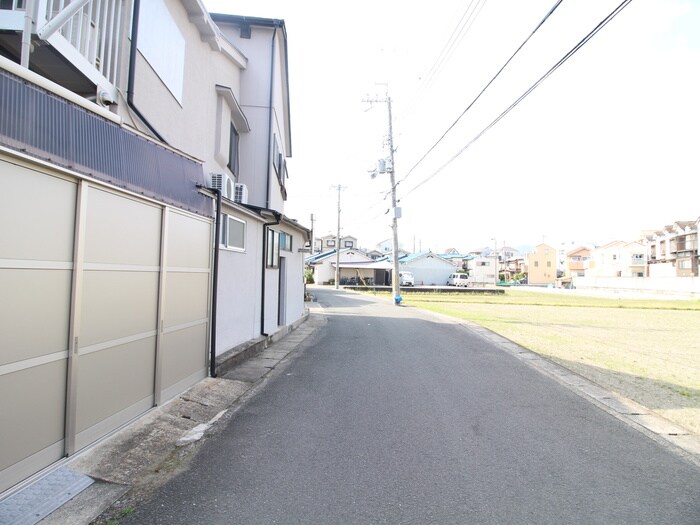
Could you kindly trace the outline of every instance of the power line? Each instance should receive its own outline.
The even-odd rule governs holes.
[[[417,101],[430,86],[433,81],[438,77],[441,70],[451,57],[456,48],[466,36],[479,15],[487,0],[471,0],[451,34],[444,44],[442,49],[434,61],[425,77],[422,81],[417,93],[409,105],[402,112],[401,117],[412,109]],[[472,8],[475,2],[477,3],[476,7]]]
[[[559,6],[564,0],[558,0],[550,10],[529,35],[520,45],[516,50],[486,85],[458,117],[439,138],[402,178],[396,183],[399,184],[405,180],[440,143],[479,99],[483,94],[498,77],[514,58]]]
[[[444,46],[428,73],[425,80],[426,88],[438,76],[440,71],[444,65],[449,59],[457,46],[463,39],[466,35],[477,17],[486,0],[475,0],[471,1]],[[475,2],[478,4],[472,9]]]
[[[408,191],[403,197],[407,196],[438,174],[458,157],[467,149],[489,130],[493,127],[533,91],[582,47],[606,25],[633,1],[631,0],[625,0],[620,4],[590,32],[529,88],[505,110],[495,119],[464,146],[454,155],[434,172]]]

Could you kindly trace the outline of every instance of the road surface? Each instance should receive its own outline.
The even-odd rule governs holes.
[[[120,524],[431,524],[700,524],[700,469],[686,461],[528,365],[502,351],[467,328],[410,307],[396,307],[387,300],[332,289],[318,291],[318,303],[328,323],[305,342],[296,357],[275,375],[228,423],[227,427],[207,440],[187,471],[172,480]]]

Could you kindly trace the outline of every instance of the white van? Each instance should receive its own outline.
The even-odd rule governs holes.
[[[449,276],[446,284],[449,286],[461,286],[466,287],[470,285],[468,273],[454,273]]]
[[[399,274],[399,285],[402,286],[414,286],[414,277],[412,273],[413,272],[405,271],[400,271]]]

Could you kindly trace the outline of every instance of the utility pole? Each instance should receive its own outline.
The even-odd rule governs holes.
[[[313,256],[315,253],[315,249],[314,228],[314,215],[312,212],[310,216],[311,226],[311,255]]]
[[[335,289],[339,289],[340,271],[340,223],[341,209],[340,205],[341,199],[341,192],[344,188],[341,184],[334,187],[337,188],[338,193],[337,206],[337,224],[336,247],[336,258],[335,281]]]
[[[391,99],[387,92],[386,99],[366,99],[365,102],[379,102],[386,103],[388,108],[388,137],[389,159],[387,163],[385,159],[379,162],[381,167],[383,165],[384,169],[379,170],[381,173],[388,172],[390,176],[392,207],[393,260],[392,283],[392,292],[395,305],[399,306],[401,302],[399,273],[398,234],[398,218],[400,218],[401,212],[400,208],[397,208],[395,174],[392,113]]]

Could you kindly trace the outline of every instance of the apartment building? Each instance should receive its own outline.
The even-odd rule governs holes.
[[[698,271],[700,256],[698,241],[698,227],[700,223],[700,218],[694,221],[678,221],[646,236],[643,240],[648,258],[650,276],[675,276],[682,277],[699,276]]]

